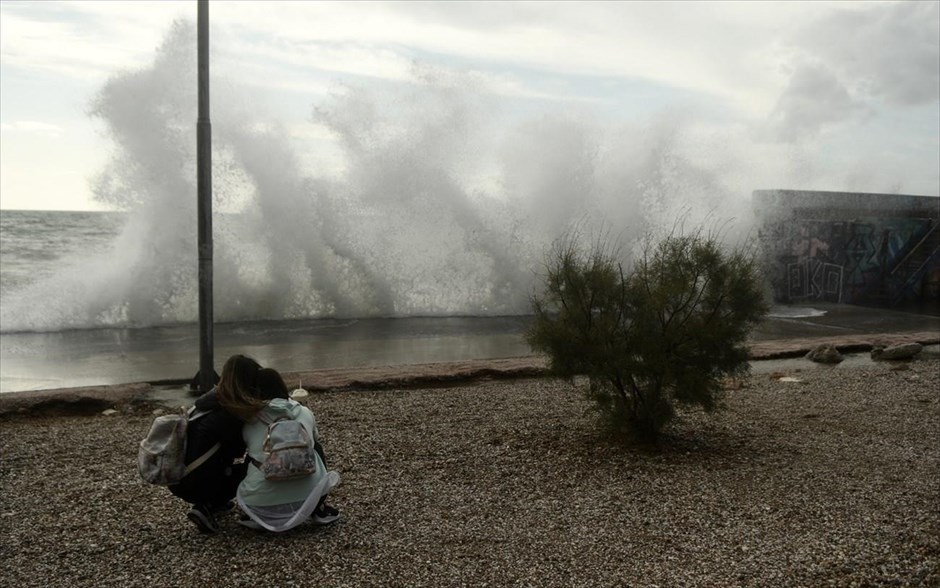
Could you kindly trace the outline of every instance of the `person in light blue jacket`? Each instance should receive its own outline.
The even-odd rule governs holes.
[[[241,398],[220,399],[230,412],[240,415],[246,422],[242,430],[242,435],[248,450],[250,464],[237,492],[237,502],[249,519],[243,522],[246,526],[280,532],[293,528],[309,519],[315,524],[329,524],[339,519],[339,512],[325,503],[326,496],[339,481],[339,474],[335,471],[328,471],[314,414],[307,407],[290,398],[287,388],[278,372],[268,367],[259,371],[256,386]],[[306,476],[287,480],[267,480],[258,467],[265,459],[264,445],[268,434],[268,424],[284,417],[299,421],[315,443],[315,472]]]

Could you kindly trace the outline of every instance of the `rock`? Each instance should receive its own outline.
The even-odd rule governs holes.
[[[163,415],[165,411],[163,409],[157,408],[152,411],[152,415],[155,416],[159,416]]]
[[[822,344],[809,352],[805,357],[810,360],[819,363],[835,364],[840,362],[844,359],[835,346],[831,344]]]
[[[793,383],[803,383],[803,380],[802,380],[798,378],[785,376],[786,377],[782,377],[778,378],[778,381],[782,382]]]
[[[871,358],[878,360],[898,360],[911,359],[923,350],[923,345],[915,342],[884,347],[876,346],[871,350]]]
[[[114,409],[107,409],[103,411],[102,411],[101,415],[106,416],[111,416],[119,413],[118,412],[118,411]]]

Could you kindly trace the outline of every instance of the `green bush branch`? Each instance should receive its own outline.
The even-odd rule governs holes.
[[[606,240],[596,240],[588,250],[581,247],[576,233],[557,242],[549,252],[543,291],[532,298],[535,319],[526,336],[531,348],[548,356],[550,370],[560,377],[589,376],[589,393],[610,427],[630,432],[639,440],[653,442],[675,413],[675,402],[700,405],[708,411],[716,407],[723,377],[743,375],[748,370],[746,336],[768,311],[755,258],[748,249],[722,250],[717,234],[698,232],[680,236],[675,231],[658,243],[649,240],[633,268],[627,272]]]

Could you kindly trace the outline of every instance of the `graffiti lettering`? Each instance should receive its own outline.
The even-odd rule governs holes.
[[[899,284],[895,284],[898,266],[927,234],[931,226],[930,218],[860,218],[850,221],[827,221],[795,219],[767,229],[765,236],[774,235],[769,241],[780,268],[785,269],[785,280],[775,282],[775,298],[785,301],[801,301],[814,300],[853,303],[863,303],[898,297]]]

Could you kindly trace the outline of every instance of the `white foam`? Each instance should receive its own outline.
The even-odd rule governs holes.
[[[435,76],[432,69],[418,69],[410,85],[395,89],[361,86],[345,88],[311,107],[313,136],[333,138],[332,150],[322,161],[341,161],[340,169],[310,167],[310,159],[297,153],[288,133],[231,80],[218,82],[212,95],[214,208],[214,303],[216,321],[270,318],[521,314],[529,312],[528,300],[549,244],[575,225],[588,234],[606,231],[629,246],[647,230],[668,230],[682,217],[690,224],[736,219],[727,237],[736,238],[750,230],[748,163],[730,161],[741,149],[721,150],[720,142],[707,147],[707,139],[667,120],[641,125],[563,109],[519,114],[476,81],[460,87],[460,75]],[[2,330],[52,330],[120,325],[149,326],[197,320],[195,144],[196,96],[193,26],[174,26],[150,67],[115,75],[102,89],[93,110],[108,126],[116,147],[114,159],[95,182],[99,201],[130,211],[128,223],[107,255],[69,260],[59,273],[3,300]]]
[[[786,306],[773,306],[768,313],[768,318],[811,318],[825,315],[828,311],[808,307]]]

